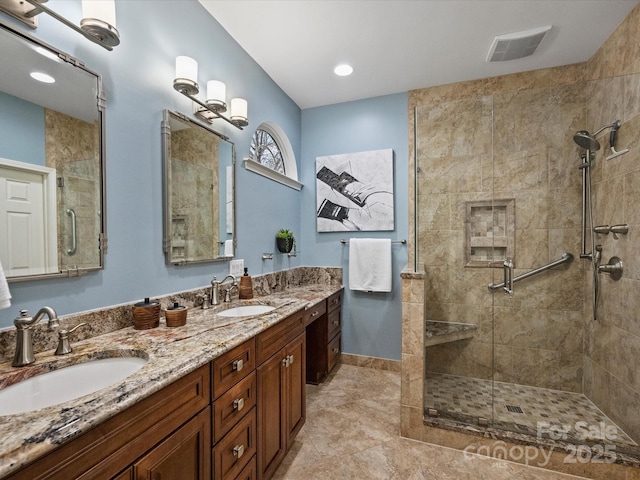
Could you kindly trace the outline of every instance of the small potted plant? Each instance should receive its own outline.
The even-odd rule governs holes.
[[[279,251],[283,253],[289,253],[294,248],[295,242],[295,238],[290,230],[286,229],[280,229],[276,234],[276,244]]]

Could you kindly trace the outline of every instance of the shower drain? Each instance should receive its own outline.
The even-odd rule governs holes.
[[[505,405],[505,407],[510,413],[514,413],[523,414],[524,412],[520,406],[509,405]]]

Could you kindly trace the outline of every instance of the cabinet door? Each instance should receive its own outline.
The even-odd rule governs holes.
[[[210,427],[210,407],[207,408],[168,437],[138,461],[134,465],[134,480],[158,479],[165,480],[209,480],[211,476]]]
[[[272,476],[286,452],[286,419],[284,409],[285,375],[286,361],[283,348],[257,368],[258,410],[258,478],[262,480]]]
[[[304,424],[306,417],[306,372],[305,363],[306,359],[305,344],[305,335],[301,335],[286,346],[286,353],[287,365],[285,368],[286,380],[285,384],[286,392],[285,399],[286,403],[287,433],[287,449],[290,448],[297,434]]]

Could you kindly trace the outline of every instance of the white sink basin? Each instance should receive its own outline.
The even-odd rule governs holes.
[[[0,390],[0,415],[13,415],[37,410],[51,406],[61,404],[92,393],[121,381],[141,368],[146,364],[147,359],[136,357],[116,357],[89,361],[62,368],[32,377]]]
[[[234,307],[224,310],[217,313],[218,316],[229,317],[252,316],[258,315],[270,312],[276,309],[275,307],[267,305],[244,305],[240,306]]]

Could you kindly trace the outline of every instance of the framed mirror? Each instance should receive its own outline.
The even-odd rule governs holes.
[[[162,123],[163,157],[164,232],[163,241],[166,263],[177,265],[227,260],[233,257],[236,245],[235,226],[235,155],[234,144],[225,136],[179,113],[165,110]]]
[[[100,76],[86,68],[82,62],[0,22],[0,60],[2,67],[0,78],[0,261],[8,281],[13,282],[60,276],[78,276],[89,271],[103,268],[106,249],[104,116],[104,100]]]

